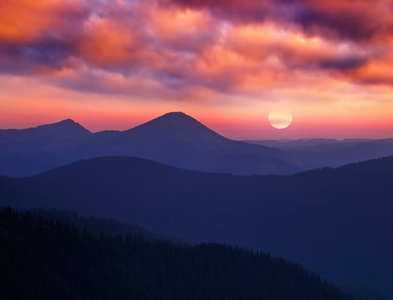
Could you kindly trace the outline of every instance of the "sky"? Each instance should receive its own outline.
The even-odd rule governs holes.
[[[393,0],[154,0],[1,0],[0,5],[0,129],[24,128],[57,122],[69,117],[91,131],[129,129],[171,111],[181,111],[195,118],[218,133],[233,139],[362,138],[393,138]],[[274,110],[289,110],[292,114],[292,123],[286,129],[277,129],[270,125],[267,115]]]

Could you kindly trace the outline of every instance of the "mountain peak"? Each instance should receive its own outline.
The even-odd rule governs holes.
[[[87,134],[92,133],[86,129],[78,123],[77,123],[71,119],[66,119],[59,122],[45,125],[42,125],[35,128],[30,128],[30,130],[33,130],[41,134],[56,134],[63,137],[74,136],[78,136]]]
[[[127,131],[130,133],[133,132],[137,132],[142,135],[158,137],[162,138],[166,137],[175,136],[184,138],[188,140],[194,138],[196,143],[198,139],[223,139],[225,138],[213,131],[192,117],[182,112],[170,112],[148,122]]]
[[[168,126],[182,130],[192,128],[199,128],[199,130],[207,130],[211,131],[210,129],[194,118],[182,112],[169,112],[151,121],[146,123],[147,124],[151,123],[154,124],[159,124],[162,126]]]
[[[189,121],[196,122],[202,125],[202,124],[192,117],[182,112],[169,112],[155,119],[156,120],[161,120],[181,122],[183,121],[184,122]]]
[[[59,122],[53,124],[58,124],[73,125],[79,125],[79,123],[77,123],[71,119],[68,118],[68,119],[63,120]]]
[[[183,112],[179,111],[175,112],[169,112],[163,115],[162,117],[167,116],[181,116],[188,117],[192,118],[191,117]]]

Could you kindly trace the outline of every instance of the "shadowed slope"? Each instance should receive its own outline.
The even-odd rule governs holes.
[[[69,226],[61,222],[45,221],[35,218],[29,213],[19,215],[8,208],[0,209],[0,299],[9,299],[155,299],[224,299],[228,300],[245,299],[285,300],[291,299],[350,300],[350,297],[345,295],[332,285],[321,281],[319,277],[297,265],[279,258],[273,258],[265,253],[257,253],[228,246],[214,244],[188,245],[178,245],[170,241],[159,240],[149,241],[129,235],[124,236],[101,234],[97,236],[84,229]]]
[[[259,143],[273,145],[278,148],[244,142],[231,140],[218,134],[184,113],[178,112],[166,114],[134,128],[124,131],[106,131],[91,133],[80,125],[68,119],[61,122],[22,130],[0,130],[0,174],[12,176],[29,176],[83,159],[104,156],[131,156],[149,159],[177,167],[194,170],[217,173],[226,173],[238,175],[294,174],[306,170],[328,166],[336,167],[348,163],[390,155],[393,155],[393,139],[379,140],[355,140],[339,141],[319,139],[281,142],[273,141],[255,141]]]
[[[145,160],[133,158],[113,158],[109,157],[83,161],[30,178],[22,179],[0,178],[0,203],[19,207],[49,207],[74,209],[81,213],[107,216],[134,223],[167,236],[176,236],[187,241],[208,241],[230,243],[251,248],[257,248],[301,263],[306,267],[318,272],[327,279],[342,283],[368,284],[393,295],[390,283],[393,282],[392,266],[393,204],[391,197],[393,193],[393,157],[350,165],[336,169],[326,169],[290,176],[252,176],[248,177],[202,173],[182,170]]]
[[[218,134],[191,117],[183,113],[169,113],[132,129],[122,132],[117,143],[99,154],[104,155],[125,155],[150,159],[170,165],[187,169],[214,172],[229,173],[241,175],[258,174],[283,174],[294,173],[300,170],[287,159],[285,152],[277,149],[230,140]]]
[[[93,134],[79,124],[69,119],[57,123],[39,126],[38,127],[18,130],[13,129],[5,130],[0,130],[0,174],[6,174],[12,176],[27,176],[42,172],[51,168],[72,162],[86,157],[83,149],[78,147],[79,141],[87,139]]]
[[[81,126],[71,120],[66,120],[58,123],[22,130],[0,130],[0,174],[12,176],[27,176],[39,173],[55,167],[88,158],[112,155],[123,156],[132,156],[150,159],[174,166],[195,170],[215,172],[223,172],[242,175],[257,174],[286,174],[301,171],[298,167],[289,160],[284,151],[268,147],[230,140],[214,132],[191,117],[181,113],[169,113],[158,118],[129,130],[121,132],[115,131],[105,131],[92,134]]]

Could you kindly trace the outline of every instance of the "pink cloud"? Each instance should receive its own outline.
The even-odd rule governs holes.
[[[0,5],[0,64],[1,72],[23,75],[36,75],[47,78],[49,82],[81,91],[128,94],[133,93],[152,98],[161,97],[179,99],[200,95],[222,93],[249,94],[258,93],[265,89],[291,84],[304,73],[323,72],[329,76],[360,84],[366,83],[392,85],[392,80],[388,70],[392,63],[389,54],[393,45],[391,6],[387,1],[318,1],[304,0],[292,1],[230,0],[209,1],[205,0],[143,1],[73,1],[51,0],[38,1],[16,0],[4,0]],[[26,22],[17,22],[22,17]]]

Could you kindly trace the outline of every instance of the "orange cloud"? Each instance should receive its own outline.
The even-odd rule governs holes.
[[[157,8],[150,11],[148,16],[150,23],[150,28],[154,37],[164,46],[171,47],[180,51],[188,51],[195,52],[202,48],[208,43],[212,43],[216,34],[219,29],[219,22],[211,16],[208,12],[199,10],[187,9],[182,9],[171,7],[169,8]]]
[[[0,2],[0,40],[8,42],[33,42],[40,39],[50,31],[55,32],[69,26],[69,22],[79,18],[84,17],[87,13],[87,8],[84,4],[84,1],[74,0],[69,1],[55,0],[44,0],[40,1],[28,0],[4,0]]]
[[[393,59],[392,55],[387,57],[374,60],[371,60],[366,64],[349,72],[344,74],[347,80],[369,84],[384,84],[388,85],[393,86],[393,75],[392,71],[393,67]]]
[[[389,69],[392,61],[387,57],[393,46],[391,7],[383,1],[371,6],[370,1],[316,1],[306,0],[288,1],[232,0],[226,1],[188,0],[114,1],[50,0],[38,1],[16,0],[4,0],[0,4],[0,72],[9,74],[30,75],[43,77],[48,83],[80,91],[92,93],[130,94],[151,99],[191,99],[235,95],[247,97],[268,93],[270,89],[288,89],[297,97],[296,92],[311,77],[321,76],[323,80],[334,79],[360,85],[367,83],[392,85]]]
[[[336,42],[317,36],[309,37],[296,28],[283,28],[271,23],[266,24],[246,25],[233,27],[228,34],[228,38],[227,47],[230,48],[255,61],[261,61],[273,56],[278,57],[283,64],[292,67],[317,67],[323,64],[327,61],[339,61],[363,56],[363,50],[355,44],[347,41]]]
[[[112,19],[98,18],[85,21],[83,36],[76,47],[80,52],[81,56],[86,62],[94,65],[111,66],[115,66],[123,64],[129,64],[137,59],[137,51],[139,51],[135,42],[134,33],[129,28],[125,28]]]

